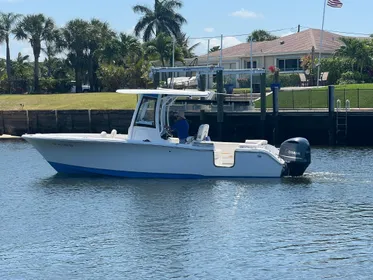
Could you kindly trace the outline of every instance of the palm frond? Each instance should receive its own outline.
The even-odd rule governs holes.
[[[145,6],[141,5],[135,5],[133,8],[133,10],[135,13],[150,14],[152,13],[152,10],[149,8]]]

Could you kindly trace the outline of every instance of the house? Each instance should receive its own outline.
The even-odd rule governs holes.
[[[317,29],[308,29],[303,31],[282,37],[272,41],[253,42],[253,48],[252,52],[253,62],[253,68],[260,68],[268,70],[269,66],[273,65],[279,68],[282,73],[292,73],[302,71],[301,62],[301,58],[306,55],[311,54],[314,48],[315,59],[319,56],[321,30]],[[236,69],[251,68],[250,55],[250,42],[226,48],[223,45],[222,56],[222,61],[224,69]],[[324,58],[330,56],[344,44],[339,39],[341,35],[325,31],[323,32],[323,45],[321,54]],[[218,65],[220,58],[220,50],[209,54],[203,55],[198,57],[198,65]]]

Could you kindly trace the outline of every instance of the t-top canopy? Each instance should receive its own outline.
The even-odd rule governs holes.
[[[151,95],[149,94],[156,95],[161,95],[180,96],[186,96],[203,97],[207,97],[211,95],[211,94],[215,94],[215,92],[207,91],[187,90],[164,89],[163,89],[120,89],[116,91],[117,93],[126,94],[140,94],[138,95],[144,94]]]

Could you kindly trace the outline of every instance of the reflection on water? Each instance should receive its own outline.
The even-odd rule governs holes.
[[[92,279],[168,279],[172,278],[199,279],[370,279],[373,271],[372,247],[373,231],[372,163],[369,149],[336,149],[314,148],[311,165],[305,176],[296,178],[262,179],[145,180],[92,176],[74,176],[58,175],[31,146],[22,142],[0,143],[1,161],[0,222],[0,279]]]
[[[140,188],[150,188],[155,186],[163,188],[188,187],[217,187],[222,185],[231,184],[242,186],[272,186],[278,184],[296,186],[304,186],[312,184],[312,177],[316,176],[317,173],[309,174],[305,174],[305,176],[299,177],[267,178],[253,178],[211,179],[144,179],[122,178],[108,176],[94,175],[96,174],[88,175],[81,175],[79,174],[69,175],[57,173],[49,177],[40,179],[40,185],[44,187],[61,186],[59,187],[78,186],[81,184],[85,186],[100,186],[104,188],[116,186],[119,187],[130,187],[135,185]]]

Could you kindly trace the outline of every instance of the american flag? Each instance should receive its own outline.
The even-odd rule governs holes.
[[[328,0],[327,5],[334,8],[342,8],[343,5],[342,2],[341,2],[338,0]]]

